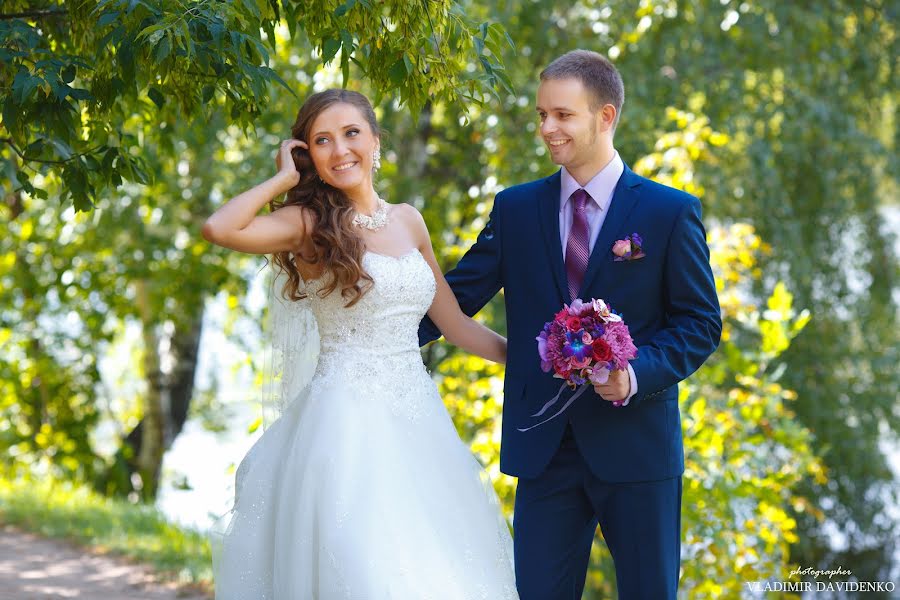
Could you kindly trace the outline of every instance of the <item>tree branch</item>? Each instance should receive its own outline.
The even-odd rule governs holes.
[[[67,14],[69,12],[64,8],[58,8],[54,9],[38,9],[15,13],[0,14],[0,20],[9,20],[21,18],[39,18],[51,16]]]
[[[103,143],[83,152],[75,154],[68,159],[58,160],[43,159],[35,157],[27,157],[15,144],[11,138],[0,138],[0,142],[4,142],[10,146],[23,162],[34,162],[46,164],[56,164],[58,165],[65,164],[80,157],[95,153],[95,152],[103,147]]]

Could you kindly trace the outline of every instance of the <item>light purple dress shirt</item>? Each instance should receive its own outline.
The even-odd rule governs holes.
[[[617,151],[611,161],[584,186],[592,200],[586,204],[586,213],[589,230],[589,250],[593,252],[596,240],[604,221],[614,194],[616,184],[624,171],[624,164]],[[570,197],[574,192],[582,187],[563,166],[561,172],[561,178],[559,224],[560,237],[563,253],[563,261],[565,261],[566,246],[572,223],[574,207]],[[623,404],[627,405],[637,392],[637,381],[633,369],[629,363],[628,368],[631,386],[630,393]]]

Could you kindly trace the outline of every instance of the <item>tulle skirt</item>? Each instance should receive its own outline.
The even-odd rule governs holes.
[[[213,539],[217,600],[383,599],[516,599],[510,532],[495,494],[479,463],[459,438],[430,378],[422,367],[411,381],[390,382],[383,377],[363,385],[333,378],[314,379],[249,451],[237,471],[234,509]]]

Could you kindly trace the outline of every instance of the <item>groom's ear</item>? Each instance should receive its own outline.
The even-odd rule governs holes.
[[[601,124],[601,131],[606,132],[610,132],[614,131],[618,116],[616,108],[611,104],[607,103],[601,107],[598,113],[598,117]]]

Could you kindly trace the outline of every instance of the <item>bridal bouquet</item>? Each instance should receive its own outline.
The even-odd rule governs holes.
[[[629,361],[637,356],[637,349],[633,342],[627,326],[619,315],[613,312],[603,300],[593,299],[587,302],[576,299],[569,305],[565,305],[543,329],[536,339],[543,372],[554,371],[554,377],[565,380],[559,391],[534,417],[540,417],[559,400],[561,394],[567,387],[573,389],[580,388],[555,415],[536,425],[519,430],[525,431],[553,419],[564,411],[588,388],[607,381],[612,370],[626,370]],[[621,406],[622,402],[614,402],[614,406]]]

